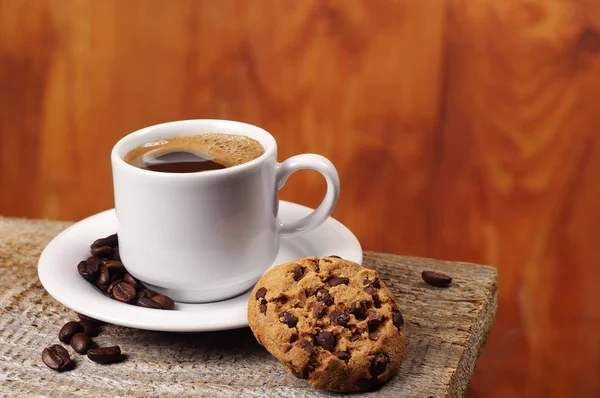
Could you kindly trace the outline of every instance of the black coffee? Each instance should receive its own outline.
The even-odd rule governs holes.
[[[259,142],[246,136],[230,134],[210,133],[204,134],[170,138],[153,141],[140,146],[127,153],[125,161],[137,167],[153,171],[175,173],[190,173],[221,169],[238,165],[254,160],[264,153],[264,149]]]

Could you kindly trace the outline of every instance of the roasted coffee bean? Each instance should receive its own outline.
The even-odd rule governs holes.
[[[304,269],[299,265],[295,265],[293,272],[294,274],[294,280],[297,281],[298,281],[303,277],[304,273]]]
[[[370,310],[367,312],[367,316],[368,320],[367,323],[370,331],[374,331],[375,330],[380,326],[382,322],[382,318],[380,314],[376,311],[374,310]]]
[[[129,273],[125,273],[123,280],[132,286],[137,290],[142,289],[143,287],[143,285],[134,277],[130,274]]]
[[[351,357],[349,353],[347,352],[337,352],[333,354],[339,359],[347,363],[350,359]]]
[[[91,338],[87,334],[83,333],[77,333],[71,338],[70,345],[77,353],[85,355],[89,349],[93,346],[93,342]]]
[[[285,324],[290,328],[296,327],[298,320],[298,318],[292,314],[286,311],[281,314],[279,318],[280,322],[281,322]]]
[[[357,318],[362,319],[366,316],[367,308],[366,303],[357,301],[356,301],[351,304],[351,307],[350,312],[356,316]]]
[[[451,284],[452,280],[450,276],[440,273],[432,271],[422,271],[422,279],[428,284],[432,286],[443,288],[447,287]]]
[[[334,277],[330,279],[328,283],[332,287],[340,285],[348,285],[349,281],[349,278],[345,277]]]
[[[267,301],[263,299],[262,300],[259,306],[259,309],[261,313],[266,314],[267,308]]]
[[[354,342],[360,339],[361,338],[361,334],[359,333],[355,333],[351,335],[349,339],[350,342]]]
[[[157,302],[148,297],[142,297],[137,300],[136,304],[141,307],[157,309],[162,309],[162,306]]]
[[[124,270],[119,271],[115,272],[111,272],[109,269],[110,276],[111,274],[110,280],[111,284],[118,281],[123,281],[124,277]]]
[[[107,268],[103,265],[102,264],[99,268],[99,272],[97,281],[97,285],[106,285],[107,289],[110,282],[110,274]]]
[[[167,296],[162,295],[158,295],[151,298],[153,300],[160,304],[163,309],[167,310],[171,310],[173,309],[175,304],[173,300]]]
[[[99,264],[94,262],[82,261],[78,264],[77,269],[78,273],[85,279],[90,282],[95,282],[98,276],[99,272]]]
[[[309,340],[305,339],[299,339],[295,344],[307,352],[311,355],[314,353],[314,347],[312,343]]]
[[[380,353],[375,356],[371,363],[371,373],[374,377],[375,376],[382,374],[385,372],[389,361],[386,355],[381,353]]]
[[[255,296],[256,299],[261,299],[265,298],[267,292],[266,288],[262,287],[263,288],[258,289]]]
[[[92,243],[91,248],[100,247],[105,246],[114,247],[118,245],[118,238],[117,234],[113,234],[108,236],[107,237],[98,239]]]
[[[347,326],[349,321],[350,321],[350,318],[346,313],[338,311],[334,311],[329,315],[330,321],[332,324],[336,324],[342,326]]]
[[[69,369],[71,366],[71,361],[70,356],[67,350],[60,345],[56,344],[48,347],[43,350],[42,355],[42,361],[50,368],[57,371],[63,371]]]
[[[113,255],[112,259],[114,260],[121,261],[120,255],[120,251],[118,246],[113,249]]]
[[[154,297],[158,295],[158,293],[146,288],[144,288],[139,291],[138,291],[137,295],[138,299],[141,298],[150,298]]]
[[[90,349],[87,352],[87,357],[94,362],[98,363],[103,364],[109,363],[117,361],[121,358],[121,351],[119,346],[113,346],[111,347],[105,347]]]
[[[91,253],[92,255],[102,259],[111,258],[112,258],[113,254],[113,249],[109,246],[102,246],[100,247],[95,247],[91,248]]]
[[[96,325],[101,325],[105,323],[101,321],[100,321],[82,314],[78,313],[77,314],[80,320],[86,320],[98,324]],[[82,327],[83,325],[85,329],[85,327],[83,324]]]
[[[394,313],[392,319],[394,327],[395,326],[399,329],[401,329],[402,328],[404,324],[404,320],[402,314],[400,313]]]
[[[328,290],[324,288],[321,288],[317,290],[316,295],[317,300],[324,303],[326,305],[331,305],[335,302],[334,301],[330,294]]]
[[[126,272],[123,264],[121,261],[113,260],[102,260],[102,264],[107,267],[110,273],[112,274],[118,272],[122,272],[123,274]]]
[[[98,335],[100,330],[98,323],[86,319],[82,319],[78,322],[83,328],[83,333],[87,334],[89,336],[94,337]]]
[[[360,390],[361,391],[363,392],[368,390],[371,386],[371,382],[370,380],[365,378],[362,378],[357,381],[357,385]]]
[[[322,302],[318,302],[313,309],[313,316],[318,319],[325,315],[326,314],[327,306]]]
[[[61,328],[58,335],[61,342],[68,344],[70,340],[75,334],[80,333],[84,331],[82,325],[75,321],[69,321]]]
[[[118,279],[113,281],[111,278],[111,282],[109,286],[108,287],[107,291],[110,296],[114,287],[117,283],[124,282],[122,279]]]
[[[380,338],[381,334],[379,331],[377,331],[369,333],[369,339],[373,341],[377,341]]]
[[[341,257],[336,255],[329,255],[328,257],[334,258],[341,259]]]
[[[316,343],[320,346],[329,351],[333,350],[335,346],[335,338],[333,334],[334,333],[322,331],[324,332],[322,332],[318,333],[315,339]]]
[[[118,301],[129,304],[134,302],[137,296],[135,289],[130,285],[123,281],[114,283],[116,284],[111,285],[112,289],[109,288],[109,293],[112,298]]]

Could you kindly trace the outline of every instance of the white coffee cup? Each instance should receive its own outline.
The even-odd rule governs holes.
[[[120,256],[128,271],[151,289],[181,302],[208,302],[230,298],[250,289],[277,257],[281,238],[308,232],[326,221],[336,205],[339,194],[339,179],[336,169],[328,159],[316,154],[305,154],[294,156],[281,163],[277,163],[277,147],[274,137],[259,127],[239,122],[223,120],[183,120],[150,126],[127,135],[114,146],[111,156]],[[192,135],[203,133],[220,133],[245,135],[258,141],[265,149],[264,155],[249,162],[229,168],[191,173],[165,173],[138,168],[124,161],[125,154],[143,144],[163,138]],[[307,217],[284,224],[278,218],[278,190],[282,188],[290,174],[300,169],[312,169],[321,173],[327,181],[327,191],[321,205]]]

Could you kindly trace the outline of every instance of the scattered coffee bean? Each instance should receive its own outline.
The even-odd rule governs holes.
[[[255,296],[256,299],[261,299],[265,298],[267,292],[266,288],[262,287],[263,288],[258,289]]]
[[[118,246],[113,249],[113,260],[121,261],[119,248]]]
[[[280,322],[281,322],[285,324],[290,328],[296,327],[298,320],[298,318],[292,314],[286,311],[281,314],[279,318]]]
[[[432,271],[422,271],[422,279],[428,284],[432,286],[437,287],[444,288],[450,285],[452,281],[452,277],[444,274]]]
[[[309,340],[305,339],[299,339],[295,344],[307,352],[311,355],[314,353],[314,347],[312,343]]]
[[[85,279],[90,282],[94,283],[99,273],[99,264],[96,262],[81,261],[77,267],[78,273]]]
[[[328,290],[324,288],[321,288],[317,290],[316,295],[317,300],[327,305],[331,305],[335,302],[334,301],[330,294]]]
[[[144,288],[137,292],[138,300],[139,298],[143,298],[145,297],[150,298],[154,297],[158,295],[158,293],[149,289],[145,288]]]
[[[335,346],[335,339],[334,335],[330,332],[326,332],[324,331],[318,333],[315,339],[316,343],[320,346],[329,351],[333,350]]]
[[[82,319],[78,322],[83,328],[83,333],[87,334],[89,336],[94,337],[98,335],[100,330],[98,323],[86,319]]]
[[[68,344],[70,340],[75,334],[80,333],[84,331],[82,325],[75,321],[69,321],[61,328],[58,335],[61,342]]]
[[[172,310],[174,307],[174,301],[170,298],[166,296],[162,295],[158,295],[151,298],[153,300],[160,304],[163,309],[168,310]]]
[[[400,313],[394,313],[392,319],[393,321],[393,325],[400,329],[402,328],[404,324],[404,320],[402,314]]]
[[[136,304],[141,307],[157,309],[162,309],[162,306],[157,302],[148,297],[143,297],[138,299]]]
[[[325,315],[326,314],[327,306],[322,302],[318,302],[313,309],[313,316],[318,319]]]
[[[336,324],[342,326],[347,326],[349,321],[350,321],[350,317],[345,313],[340,311],[334,311],[329,315],[330,321],[331,323],[335,325]]]
[[[115,283],[113,287],[111,284],[112,289],[109,288],[109,293],[111,297],[118,301],[129,304],[134,302],[137,296],[135,289],[130,285],[124,281],[120,281]],[[166,297],[164,296],[156,296],[152,299],[156,299],[156,297]]]
[[[93,342],[91,338],[87,334],[83,333],[77,333],[71,338],[70,345],[76,352],[80,354],[85,355],[89,349],[93,346]]]
[[[298,281],[303,277],[304,273],[304,269],[299,265],[295,265],[293,272],[294,274],[294,280],[297,281]]]
[[[87,357],[94,362],[98,363],[103,364],[109,363],[117,361],[121,358],[121,350],[119,346],[113,346],[111,347],[105,347],[89,349],[87,352]]]
[[[367,315],[367,319],[368,319],[367,323],[370,331],[373,331],[377,329],[380,325],[382,321],[382,318],[378,311],[372,310],[368,310]]]
[[[111,258],[113,254],[113,249],[109,246],[102,246],[100,247],[95,247],[91,248],[91,254],[102,259]]]
[[[50,368],[57,371],[63,371],[69,369],[71,366],[71,361],[70,356],[67,350],[60,345],[56,344],[48,347],[43,350],[42,355],[42,361]]]
[[[263,299],[262,300],[259,306],[259,309],[261,313],[266,314],[267,308],[267,301]]]
[[[382,374],[385,372],[389,361],[386,355],[381,353],[378,353],[372,361],[371,366],[371,373],[374,377],[375,376]]]
[[[132,286],[137,290],[142,289],[143,287],[143,285],[134,277],[130,274],[129,273],[125,273],[123,280]]]
[[[355,315],[355,317],[359,319],[363,319],[366,315],[367,309],[366,303],[357,301],[356,301],[351,304],[351,308],[350,312]]]
[[[360,333],[355,333],[351,335],[349,339],[350,342],[354,342],[360,339],[361,335]]]
[[[349,281],[349,278],[345,277],[334,277],[330,279],[328,283],[332,287],[340,285],[348,285]]]
[[[349,353],[347,352],[337,352],[333,354],[339,359],[347,363],[350,359],[351,357]]]
[[[98,239],[92,243],[91,248],[99,247],[108,246],[112,248],[118,245],[118,238],[117,234],[113,234],[108,236],[107,237]]]

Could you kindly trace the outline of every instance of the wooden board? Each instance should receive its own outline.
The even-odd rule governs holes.
[[[174,333],[152,332],[107,325],[96,341],[99,345],[119,344],[128,358],[124,362],[107,366],[97,365],[71,351],[77,366],[71,371],[59,374],[47,368],[41,361],[41,351],[48,345],[58,343],[57,332],[66,321],[76,319],[75,314],[60,305],[46,293],[37,278],[36,267],[39,254],[48,241],[69,224],[65,223],[0,218],[0,306],[0,393],[11,396],[52,395],[75,393],[93,396],[182,396],[186,395],[215,396],[328,396],[291,375],[257,343],[248,328],[224,332],[202,333]],[[378,396],[401,397],[458,397],[464,394],[492,326],[497,306],[497,271],[492,267],[366,252],[364,265],[378,270],[382,278],[399,300],[407,326],[407,350],[399,374],[379,390]],[[433,288],[422,281],[420,274],[425,269],[437,270],[454,276],[452,287],[445,289]]]

